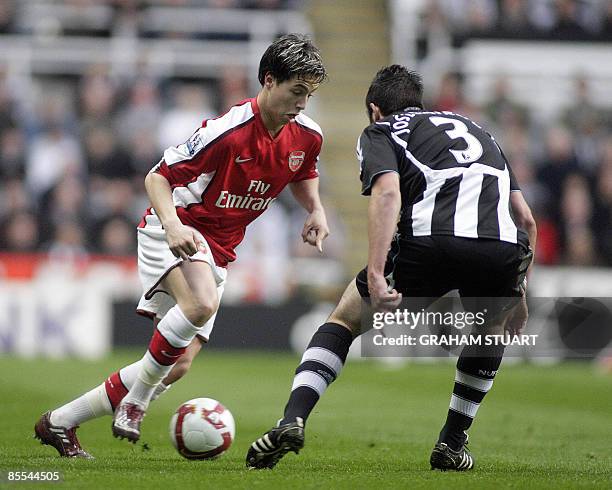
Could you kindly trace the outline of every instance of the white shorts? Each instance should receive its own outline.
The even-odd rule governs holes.
[[[166,238],[165,230],[160,226],[152,226],[148,223],[146,228],[138,228],[138,272],[144,292],[139,302],[137,309],[138,313],[151,318],[162,318],[176,303],[174,299],[160,287],[160,283],[171,270],[182,263],[183,259],[175,257],[169,248]],[[189,258],[190,261],[202,261],[210,264],[217,286],[217,294],[220,302],[223,293],[227,272],[225,268],[216,265],[209,246],[203,236],[197,231],[200,240],[204,245],[205,250],[201,250]],[[213,327],[216,316],[216,312],[202,328],[198,336],[207,342]]]

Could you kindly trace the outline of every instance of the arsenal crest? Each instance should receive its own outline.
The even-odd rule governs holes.
[[[305,155],[305,151],[292,151],[289,156],[288,161],[289,167],[292,172],[296,172],[300,168],[304,161]]]

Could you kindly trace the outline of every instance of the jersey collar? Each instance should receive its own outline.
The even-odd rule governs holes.
[[[257,97],[255,97],[250,99],[251,103],[251,107],[253,111],[257,125],[258,125],[261,131],[269,141],[274,142],[278,141],[286,129],[286,126],[288,126],[292,123],[287,123],[279,132],[275,137],[272,137],[266,127],[261,116],[260,110],[257,101]]]

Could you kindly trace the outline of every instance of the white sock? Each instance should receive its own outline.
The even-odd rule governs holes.
[[[159,383],[168,375],[176,361],[167,365],[158,363],[150,352],[157,348],[152,342],[141,361],[141,365],[137,377],[124,400],[141,406],[146,409]],[[163,318],[157,326],[157,330],[170,345],[176,348],[185,348],[189,345],[200,329],[192,324],[185,316],[178,305],[174,305]]]
[[[105,384],[103,383],[92,390],[53,411],[50,416],[50,420],[52,425],[61,427],[70,428],[74,427],[94,418],[112,414],[112,409],[106,393]]]
[[[120,370],[120,376],[123,383],[128,390],[132,387],[137,377],[142,363],[142,359],[138,361],[125,367]],[[165,392],[171,388],[172,384],[166,385],[161,381],[155,390],[152,396],[151,401],[155,400]]]
[[[151,402],[157,399],[164,393],[169,390],[172,386],[172,384],[166,385],[162,382],[160,382],[160,383],[156,388],[151,398]]]
[[[120,369],[119,373],[121,380],[126,388],[129,390],[132,386],[137,377],[139,371],[142,363],[142,359],[141,359],[133,363]]]
[[[107,415],[112,415],[113,411],[106,392],[105,383],[102,384],[93,389],[70,402],[52,411],[50,419],[52,425],[67,428],[71,428],[81,424],[89,420]],[[120,372],[121,379],[128,389],[132,386],[140,368],[141,360],[134,363],[121,369]],[[156,387],[151,399],[155,400],[161,395],[169,389],[173,385],[166,385],[162,382]]]

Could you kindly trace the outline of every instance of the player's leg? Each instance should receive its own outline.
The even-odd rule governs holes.
[[[147,351],[144,356],[137,376],[132,387],[116,409],[112,429],[116,437],[126,437],[131,441],[136,442],[140,435],[140,424],[155,389],[168,374],[189,345],[207,322],[216,312],[218,305],[217,283],[210,265],[200,261],[183,261],[181,265],[171,270],[162,283],[164,290],[168,291],[177,303],[166,314],[157,326]]]
[[[76,434],[76,429],[87,421],[107,415],[112,415],[116,407],[126,394],[136,378],[142,361],[140,360],[113,373],[101,384],[75,399],[56,409],[43,414],[35,426],[35,436],[44,444],[54,446],[60,455],[66,457],[91,457],[81,446]],[[171,372],[156,389],[151,400],[156,399],[167,390],[187,372],[193,360],[201,348],[201,341],[197,338],[192,341]]]
[[[110,410],[107,414],[112,414],[121,401],[127,394],[137,378],[142,363],[142,359],[119,370],[115,372],[108,377],[103,385],[105,391],[110,402]],[[197,336],[189,345],[168,374],[157,387],[154,392],[151,401],[154,401],[187,373],[194,359],[201,350],[202,342]]]
[[[337,378],[344,364],[352,341],[360,333],[361,308],[362,300],[353,279],[346,289],[339,303],[325,324],[321,326],[313,336],[296,371],[289,400],[285,408],[284,415],[277,425],[252,444],[247,453],[246,464],[248,468],[273,468],[288,451],[298,452],[304,446],[304,424],[312,410],[329,385]]]
[[[351,344],[354,338],[359,335],[361,319],[361,309],[362,301],[353,279],[346,289],[341,299],[325,324],[321,325],[309,343],[296,370],[290,397],[284,411],[284,415],[280,423],[286,423],[300,418],[305,423],[314,406],[330,384],[339,376],[345,362]]]
[[[499,335],[504,333],[504,323],[513,314],[513,310],[505,311],[512,302],[516,285],[522,281],[521,265],[525,257],[526,249],[522,246],[496,241],[478,241],[476,251],[472,242],[443,238],[445,248],[455,255],[455,261],[464,268],[456,273],[463,278],[459,289],[465,309],[476,314],[485,314],[485,324],[474,333]],[[480,406],[492,386],[499,369],[504,353],[504,345],[487,345],[483,342],[479,345],[468,345],[464,347],[457,361],[454,384],[446,421],[441,431],[430,460],[432,468],[462,470],[473,469],[474,461],[472,455],[464,448],[467,441],[467,430],[471,427]]]
[[[473,422],[486,394],[490,391],[502,360],[504,349],[503,345],[465,345],[457,361],[453,389],[446,420],[430,458],[432,469],[469,470],[474,467],[474,458],[466,448],[468,440],[467,432]],[[473,333],[499,334],[503,333],[504,316],[484,331],[478,331]]]

